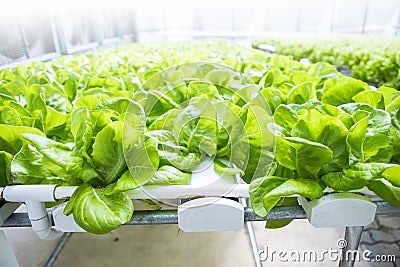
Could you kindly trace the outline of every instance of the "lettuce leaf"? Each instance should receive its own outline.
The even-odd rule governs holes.
[[[322,144],[310,141],[306,139],[295,137],[277,137],[276,142],[276,149],[275,153],[276,161],[283,166],[292,170],[296,170],[299,176],[303,178],[317,178],[320,171],[323,166],[331,162],[333,158],[333,153],[331,149]]]
[[[14,183],[26,183],[30,184],[47,183],[74,185],[79,184],[83,181],[87,182],[93,180],[94,183],[99,183],[94,181],[99,179],[99,176],[95,169],[85,164],[81,157],[76,156],[72,149],[66,145],[60,143],[47,138],[32,134],[24,134],[23,138],[28,142],[14,158],[11,165],[11,170],[15,177]]]
[[[124,125],[121,121],[116,121],[111,123],[105,127],[96,135],[95,140],[93,144],[93,153],[92,151],[93,162],[96,170],[101,176],[105,184],[109,184],[113,182],[121,176],[122,172],[126,169],[126,165],[124,157],[122,139],[123,129]]]
[[[320,178],[331,188],[338,191],[346,191],[360,189],[369,184],[372,180],[381,178],[383,173],[386,169],[391,167],[394,164],[378,163],[356,163],[348,168],[344,169],[340,172],[332,172],[325,175]]]
[[[116,193],[109,195],[105,195],[105,188],[97,189],[86,183],[84,183],[78,187],[78,189],[74,192],[65,208],[64,213],[67,215],[73,214],[74,220],[85,230],[97,234],[105,234],[117,228],[128,221],[129,221],[132,216],[134,209],[132,201],[126,193]]]
[[[385,179],[380,179],[372,181],[371,181],[368,186],[369,189],[373,191],[380,197],[385,200],[389,203],[398,207],[400,207],[400,187],[394,185],[387,180]]]
[[[13,157],[14,156],[4,151],[0,151],[0,186],[2,187],[6,186],[9,182],[11,177],[11,162]]]
[[[353,78],[347,77],[342,77],[337,79],[333,78],[329,79],[324,85],[323,91],[324,91],[321,101],[325,103],[337,106],[344,104],[353,102],[353,97],[359,93],[366,90],[370,90],[368,84],[359,80]]]
[[[44,137],[46,135],[38,129],[32,127],[20,126],[8,125],[0,124],[0,133],[1,131],[0,140],[0,150],[7,152],[14,155],[17,153],[26,142],[24,138],[23,139],[23,134],[33,134]]]

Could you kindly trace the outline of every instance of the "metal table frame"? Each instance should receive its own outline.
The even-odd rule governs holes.
[[[279,220],[283,220],[306,219],[307,217],[305,212],[301,206],[294,206],[274,207],[265,218],[258,217],[253,211],[252,207],[248,207],[246,201],[242,201],[244,208],[244,218],[249,235],[255,261],[257,267],[262,265],[258,256],[258,248],[255,236],[251,222],[256,221]],[[144,211],[135,211],[132,217],[125,225],[146,225],[169,224],[178,224],[178,215],[176,210],[164,210],[150,211],[146,210]],[[363,226],[348,226],[346,228],[344,237],[348,244],[341,252],[345,253],[350,250],[357,250],[359,245],[360,240],[363,229]],[[2,227],[30,227],[31,224],[27,213],[12,213],[3,223]],[[400,209],[391,205],[384,201],[375,201],[377,208],[376,215],[400,215]],[[72,233],[65,233],[56,246],[45,266],[52,266],[71,234]],[[339,264],[339,267],[353,267],[356,259],[342,259]]]

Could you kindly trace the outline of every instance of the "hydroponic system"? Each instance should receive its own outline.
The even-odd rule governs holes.
[[[140,42],[135,34],[116,32],[117,36],[107,41],[106,34],[96,36],[101,42],[96,46],[87,41],[85,49],[67,42],[65,21],[56,21],[53,34],[57,40],[53,56],[40,60],[26,53],[23,59],[5,61],[0,67],[0,227],[32,227],[40,239],[51,240],[69,232],[87,232],[104,235],[124,225],[155,224],[176,224],[186,232],[236,231],[249,221],[266,221],[265,228],[282,228],[295,219],[306,219],[317,228],[346,227],[345,239],[347,243],[342,252],[357,249],[363,227],[371,223],[377,215],[400,215],[400,37],[352,36],[279,37],[272,35],[251,38],[253,48],[231,40],[203,40]],[[0,266],[13,266],[13,259],[0,258]],[[354,266],[354,259],[342,259],[339,266]],[[28,209],[22,213],[14,213],[22,202]],[[146,209],[134,210],[137,204],[145,205]]]

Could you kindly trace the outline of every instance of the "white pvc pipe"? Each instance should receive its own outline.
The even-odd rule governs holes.
[[[54,191],[57,185],[10,185],[5,187],[3,191],[3,198],[8,201],[13,202],[26,202],[26,200],[31,200],[41,202],[54,202],[56,201],[54,197]]]
[[[265,44],[260,44],[259,43],[258,48],[263,50],[266,51],[273,53],[275,53],[277,48],[276,47],[276,46]]]
[[[132,199],[149,199],[153,197],[160,197],[166,199],[173,199],[191,195],[210,196],[243,197],[249,197],[248,189],[249,185],[247,184],[212,184],[202,187],[190,185],[151,186],[146,186],[127,192]],[[3,192],[3,198],[8,201],[13,202],[26,202],[27,200],[31,200],[39,202],[54,202],[61,199],[69,198],[77,188],[77,186],[36,185],[10,185],[5,188]]]
[[[149,199],[153,198],[162,199],[174,199],[181,198],[187,196],[206,196],[210,197],[215,196],[219,197],[223,196],[228,197],[249,197],[248,184],[232,184],[216,185],[212,184],[207,186],[201,187],[179,185],[161,186],[145,186],[128,192],[128,195],[133,199]]]
[[[129,191],[128,194],[132,199],[150,199],[154,197],[166,199],[175,199],[191,195],[204,196],[246,197],[249,197],[248,184],[241,184],[215,183],[204,186],[184,185],[154,186],[143,186],[140,188]],[[69,198],[77,188],[79,186],[67,186],[45,185],[10,185],[4,188],[0,188],[0,194],[3,189],[3,198],[8,201],[13,202],[24,202],[27,200],[34,200],[40,202],[54,202],[61,199]],[[349,191],[352,192],[361,192],[367,195],[376,195],[372,192],[364,188],[362,189]],[[328,188],[324,192],[333,192],[335,191]]]
[[[40,220],[46,217],[47,215],[46,209],[44,203],[39,202],[30,200],[26,200],[26,202],[25,203],[27,208],[29,219],[32,221]]]
[[[30,200],[25,201],[25,202],[30,220],[31,220],[31,224],[32,228],[36,233],[40,239],[45,240],[52,240],[61,236],[63,232],[59,232],[53,229],[50,223],[50,219],[48,216],[44,203]]]
[[[77,186],[57,186],[55,189],[54,194],[54,198],[57,200],[59,200],[71,197],[71,196],[77,188]]]
[[[2,195],[5,200],[12,202],[25,202],[26,208],[27,206],[28,215],[31,221],[32,228],[36,233],[40,239],[45,240],[51,240],[59,237],[63,234],[53,229],[45,207],[44,202],[55,202],[54,191],[57,185],[11,185],[4,188],[2,192]]]
[[[193,171],[190,185],[149,186],[145,186],[128,192],[129,196],[133,199],[149,199],[153,198],[160,199],[175,199],[187,196],[215,196],[219,197],[223,196],[230,197],[249,197],[248,184],[236,184],[241,179],[232,175],[221,175],[215,172],[213,159],[209,158],[205,158]],[[62,199],[69,198],[77,188],[76,186],[37,185],[13,185],[6,187],[3,194],[4,198],[9,201],[18,202],[24,202],[27,200],[32,200],[40,202],[53,202]]]
[[[132,190],[127,192],[131,199],[149,199],[154,198],[171,199],[175,199],[187,196],[214,196],[237,197],[249,197],[248,184],[235,184],[227,185],[229,184],[217,185],[212,184],[207,186],[201,187],[186,185],[155,186],[144,186],[140,188]],[[77,186],[56,186],[54,193],[55,199],[58,200],[68,198],[72,195],[75,190],[76,190]]]

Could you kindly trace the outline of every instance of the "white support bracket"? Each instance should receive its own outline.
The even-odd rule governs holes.
[[[236,201],[230,199],[215,197],[208,197],[204,198],[200,198],[188,201],[178,207],[178,222],[179,228],[185,232],[202,232],[225,231],[238,231],[244,224],[244,209],[242,204]]]
[[[67,205],[67,201],[55,207],[52,211],[53,218],[55,225],[55,229],[59,231],[66,232],[87,232],[79,226],[74,219],[73,214],[72,214],[68,216],[64,214],[64,210],[66,205]]]
[[[310,224],[317,228],[337,227],[358,226],[364,226],[370,224],[374,219],[377,207],[371,200],[366,197],[357,194],[345,192],[347,193],[334,193],[326,195],[318,199],[312,200],[310,201],[303,197],[298,197],[298,202],[303,206]]]

